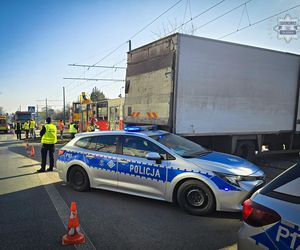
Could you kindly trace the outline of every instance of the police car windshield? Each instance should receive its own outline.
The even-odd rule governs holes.
[[[149,136],[159,142],[173,151],[177,154],[185,158],[193,158],[205,155],[211,152],[203,147],[189,140],[171,133],[165,133],[167,134]]]

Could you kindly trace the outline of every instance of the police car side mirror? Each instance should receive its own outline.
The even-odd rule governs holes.
[[[159,153],[155,152],[150,152],[146,154],[146,158],[149,160],[155,160],[157,164],[160,164],[161,162],[162,157],[161,157]]]

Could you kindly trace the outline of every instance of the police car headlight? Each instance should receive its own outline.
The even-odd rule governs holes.
[[[235,175],[231,175],[222,173],[214,172],[216,175],[225,181],[232,185],[239,187],[239,181],[243,180],[242,179],[242,176]]]

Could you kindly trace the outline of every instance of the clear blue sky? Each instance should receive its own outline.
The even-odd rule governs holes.
[[[123,44],[117,51],[102,61],[97,65],[120,66],[126,66],[126,53],[128,49],[127,40],[179,0],[118,0],[17,0],[0,0],[0,7],[0,105],[8,112],[14,112],[21,106],[22,110],[27,110],[27,106],[44,106],[45,103],[37,100],[62,100],[62,86],[66,87],[67,102],[76,101],[81,91],[91,92],[92,88],[96,86],[104,92],[109,98],[116,98],[120,93],[124,94],[122,87],[124,83],[116,82],[95,82],[62,80],[66,77],[79,77],[125,79],[125,70],[106,70],[94,68],[87,71],[78,67],[68,67],[70,63],[87,64],[94,64],[104,57],[110,52]],[[132,39],[132,48],[138,47],[160,38],[177,26],[202,12],[220,1],[216,0],[201,1],[197,0],[183,0],[142,32]],[[289,42],[277,38],[277,34],[273,29],[277,24],[276,16],[266,21],[248,28],[222,39],[226,41],[300,54],[300,31],[297,38]],[[237,29],[248,25],[249,21],[245,11],[242,6],[229,14],[194,32],[194,35],[217,39]],[[247,4],[249,18],[252,23],[299,4],[300,0],[253,0]],[[194,29],[246,1],[247,0],[226,0],[216,7],[185,25],[180,31],[184,33],[190,33]],[[292,17],[296,17],[300,26],[300,7],[287,12]],[[56,109],[62,109],[62,101],[49,101],[49,105]],[[283,18],[285,13],[278,16]]]

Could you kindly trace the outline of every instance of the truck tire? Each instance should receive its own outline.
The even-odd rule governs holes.
[[[249,160],[253,160],[255,156],[255,145],[254,141],[239,141],[237,144],[235,154],[236,155],[245,159]]]
[[[188,180],[181,184],[178,190],[177,195],[177,200],[180,207],[189,213],[195,215],[206,215],[210,214],[214,212],[216,208],[216,204],[214,194],[208,186],[202,182],[197,180]]]
[[[86,172],[82,167],[78,166],[75,166],[71,168],[68,176],[69,177],[68,179],[72,188],[77,191],[81,192],[82,191],[88,190],[90,187],[89,177],[88,176]]]

